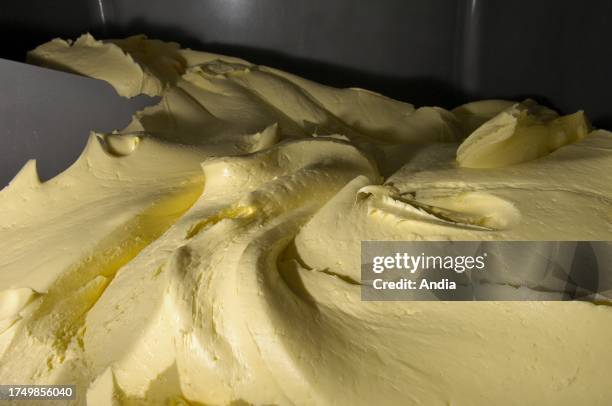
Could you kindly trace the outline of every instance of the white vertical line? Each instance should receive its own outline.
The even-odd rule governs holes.
[[[104,0],[97,0],[98,4],[101,21],[104,26],[106,26],[106,18],[104,10],[103,1]]]

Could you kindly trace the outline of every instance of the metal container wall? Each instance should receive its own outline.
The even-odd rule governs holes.
[[[605,0],[568,1],[537,0],[239,0],[23,0],[0,2],[0,57],[20,60],[27,50],[54,37],[74,37],[87,30],[99,37],[114,37],[143,32],[152,37],[177,41],[187,46],[243,57],[254,62],[273,66],[331,85],[365,87],[418,105],[433,104],[449,107],[474,99],[499,97],[517,99],[533,97],[566,113],[583,108],[598,127],[612,128],[612,104],[606,99],[612,90],[612,48],[609,44],[612,2]]]

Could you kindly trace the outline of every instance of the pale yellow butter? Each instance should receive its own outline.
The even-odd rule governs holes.
[[[162,96],[161,103],[137,113],[129,126],[114,134],[94,134],[75,165],[53,179],[41,184],[31,161],[0,195],[0,377],[2,384],[77,384],[77,404],[100,405],[228,404],[341,405],[395,404],[400,405],[606,405],[612,403],[607,367],[612,363],[612,309],[609,305],[580,302],[362,302],[360,294],[360,241],[368,239],[408,240],[611,240],[612,183],[607,175],[612,168],[612,134],[606,131],[588,132],[582,115],[558,118],[551,110],[495,101],[461,106],[451,112],[435,107],[415,107],[366,90],[330,88],[287,73],[234,58],[182,49],[177,45],[138,37],[100,42],[87,35],[72,43],[55,39],[30,53],[31,61],[107,80],[125,97],[144,93]],[[529,267],[497,277],[495,289],[530,289],[539,268]]]

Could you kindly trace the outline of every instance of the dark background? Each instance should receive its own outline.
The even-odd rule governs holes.
[[[450,108],[467,101],[484,98],[520,99],[530,96],[567,114],[582,108],[598,127],[612,128],[612,104],[608,101],[612,88],[612,0],[575,1],[531,0],[506,1],[498,0],[172,0],[2,0],[0,4],[0,57],[23,61],[26,51],[55,37],[74,38],[87,30],[99,38],[141,33],[161,39],[178,41],[185,46],[242,57],[253,62],[274,66],[329,85],[365,87],[417,105],[435,104]]]

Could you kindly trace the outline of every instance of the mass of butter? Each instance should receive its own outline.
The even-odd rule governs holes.
[[[41,184],[31,160],[0,195],[0,384],[77,384],[77,405],[373,405],[612,405],[608,366],[612,364],[612,307],[606,302],[549,301],[431,302],[363,302],[360,293],[360,241],[367,240],[611,240],[612,231],[612,132],[590,131],[583,117],[563,118],[530,102],[487,101],[461,106],[451,112],[437,107],[416,107],[361,89],[335,89],[284,72],[238,59],[191,50],[140,36],[101,42],[86,34],[73,42],[56,39],[31,51],[29,61],[109,81],[122,96],[161,95],[161,103],[137,113],[128,127],[111,134],[93,134],[79,159],[62,174]],[[491,289],[526,289],[542,278],[534,267],[515,267],[517,274],[498,275]],[[510,142],[513,153],[504,156],[504,143]]]
[[[537,104],[530,99],[511,106],[477,128],[460,146],[457,151],[457,160],[462,167],[489,168],[505,166],[528,161],[546,155],[562,146],[582,139],[589,133],[590,127],[584,113],[580,111],[571,115],[560,117],[553,111]]]

